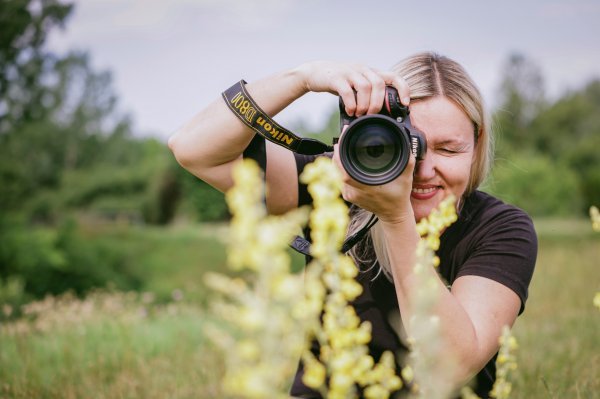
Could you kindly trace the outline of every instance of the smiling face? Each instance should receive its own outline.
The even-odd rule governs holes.
[[[413,179],[413,186],[411,194],[411,202],[415,217],[417,222],[428,215],[445,198],[452,194],[459,200],[468,187],[475,146],[473,123],[456,103],[443,96],[437,96],[412,102],[410,106],[410,116],[412,125],[425,134],[427,142],[427,152],[424,159],[417,162]]]

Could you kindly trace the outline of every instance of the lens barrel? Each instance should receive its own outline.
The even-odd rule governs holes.
[[[341,163],[349,175],[354,179],[366,185],[380,185],[392,181],[402,173],[409,161],[411,150],[411,142],[409,130],[392,118],[381,114],[362,116],[354,120],[341,137],[339,143],[339,151]]]

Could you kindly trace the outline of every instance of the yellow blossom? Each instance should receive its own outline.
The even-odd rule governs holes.
[[[516,358],[513,352],[518,348],[516,339],[512,335],[508,326],[504,326],[501,337],[499,338],[500,346],[499,353],[497,359],[497,363],[496,380],[489,396],[499,399],[504,399],[509,397],[512,389],[512,385],[508,380],[509,373],[517,368]]]
[[[451,394],[452,386],[449,377],[454,366],[446,355],[447,351],[441,344],[441,330],[439,317],[434,316],[434,312],[439,293],[439,278],[431,271],[432,267],[437,267],[441,261],[435,254],[440,245],[440,236],[444,230],[456,220],[456,214],[453,197],[448,197],[441,202],[437,209],[432,210],[429,216],[420,220],[417,226],[417,231],[421,237],[416,249],[416,262],[414,268],[415,281],[420,288],[411,300],[411,305],[413,312],[408,322],[410,334],[409,340],[411,349],[409,366],[405,367],[401,373],[406,381],[412,382],[412,387],[420,398],[444,398]],[[418,384],[413,381],[437,381],[434,383]]]
[[[305,343],[303,324],[313,324],[312,319],[318,320],[318,310],[306,311],[315,305],[305,305],[300,299],[303,276],[289,272],[291,263],[287,250],[287,244],[308,218],[307,209],[298,209],[282,217],[268,216],[263,202],[264,188],[260,170],[253,161],[245,160],[235,165],[233,171],[234,187],[227,193],[226,198],[232,214],[229,237],[228,264],[231,269],[243,272],[244,279],[239,277],[233,278],[216,273],[206,273],[205,280],[208,285],[222,295],[223,299],[214,299],[211,304],[214,314],[219,316],[224,325],[209,325],[206,329],[207,336],[223,350],[226,368],[222,383],[223,394],[245,399],[272,398],[288,398],[287,385],[294,372]],[[286,350],[281,350],[283,343]]]
[[[414,377],[414,373],[412,368],[410,366],[406,366],[402,369],[401,373],[402,377],[406,382],[410,382],[412,381]]]
[[[597,292],[594,297],[593,302],[594,306],[598,307],[600,310],[600,292]]]
[[[320,362],[314,361],[309,363],[305,363],[305,371],[302,380],[307,386],[314,388],[319,388],[323,385],[325,381],[326,371],[324,366]]]
[[[355,397],[357,384],[364,388],[369,397],[389,397],[390,393],[400,388],[402,382],[395,374],[395,365],[393,359],[389,362],[385,356],[377,365],[368,354],[368,344],[371,339],[371,324],[361,321],[349,303],[362,293],[362,286],[354,280],[359,271],[351,259],[339,252],[346,234],[348,221],[348,210],[340,196],[342,184],[338,170],[329,159],[322,157],[306,167],[300,181],[308,184],[315,208],[310,217],[311,236],[313,241],[310,252],[314,259],[307,269],[307,275],[318,275],[318,279],[312,277],[314,282],[318,280],[326,288],[326,292],[308,286],[308,297],[320,295],[324,302],[323,307],[322,324],[314,324],[310,334],[320,342],[320,355],[318,359],[310,355],[303,356],[306,370],[304,382],[314,384],[316,380],[329,382],[327,386],[321,385],[320,390],[325,392],[328,399]],[[319,376],[307,380],[306,374]],[[322,374],[324,370],[328,379]]]
[[[595,232],[596,231],[600,231],[600,212],[596,206],[592,206],[589,211],[591,220],[592,220],[592,226]]]

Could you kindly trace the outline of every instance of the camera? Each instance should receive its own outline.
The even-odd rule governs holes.
[[[385,92],[385,99],[381,111],[377,114],[352,117],[346,114],[344,104],[340,96],[339,102],[341,127],[348,125],[346,130],[339,139],[339,154],[341,163],[348,174],[357,181],[367,185],[380,185],[390,182],[400,175],[406,167],[411,153],[418,159],[422,159],[426,152],[426,141],[424,135],[413,127],[410,122],[408,107],[401,104],[397,90],[389,85]]]

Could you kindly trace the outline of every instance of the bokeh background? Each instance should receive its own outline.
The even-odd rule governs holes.
[[[597,397],[600,390],[600,316],[590,302],[600,287],[600,238],[591,231],[588,207],[600,204],[600,5],[596,0],[560,1],[451,2],[272,0],[79,0],[1,0],[0,11],[0,324],[0,397],[218,397],[219,356],[204,342],[202,327],[210,294],[202,284],[203,272],[224,269],[228,213],[222,195],[182,170],[165,147],[168,136],[238,79],[254,80],[316,58],[360,62],[383,70],[416,51],[433,50],[460,61],[479,85],[493,117],[497,141],[495,170],[482,189],[521,207],[533,216],[540,239],[540,255],[527,309],[514,328],[522,348],[514,397]],[[275,117],[283,125],[299,133],[327,140],[338,132],[337,98],[327,94],[308,94]],[[301,268],[301,259],[294,258],[294,267]]]

